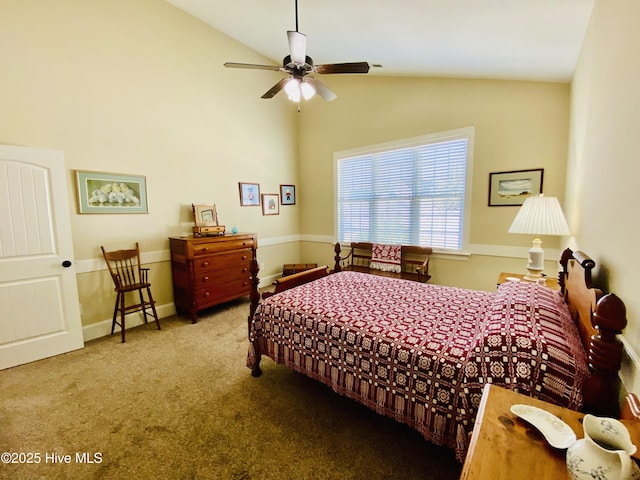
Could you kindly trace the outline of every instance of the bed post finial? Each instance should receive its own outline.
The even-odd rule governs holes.
[[[619,413],[619,402],[617,401],[619,393],[619,378],[618,374],[622,361],[623,345],[617,337],[625,327],[627,323],[625,306],[621,299],[614,294],[607,294],[599,300],[592,318],[592,323],[597,333],[591,337],[588,349],[588,364],[592,374],[590,381],[585,385],[584,396],[584,410],[599,415],[618,417]]]
[[[573,251],[567,247],[562,253],[559,262],[562,268],[558,273],[558,282],[562,292],[565,293],[565,286],[566,278],[568,271],[568,263],[571,258],[573,258]]]

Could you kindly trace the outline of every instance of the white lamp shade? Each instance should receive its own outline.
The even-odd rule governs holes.
[[[541,235],[569,235],[570,231],[567,223],[557,198],[541,195],[528,197],[522,206],[509,229],[509,233],[515,233]]]

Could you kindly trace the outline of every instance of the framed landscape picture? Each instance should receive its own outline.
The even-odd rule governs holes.
[[[542,193],[543,178],[543,169],[533,169],[531,170],[522,170],[490,173],[489,188],[489,206],[519,206],[523,204],[526,198],[533,195],[537,195]]]
[[[80,214],[95,213],[102,214],[125,213],[148,213],[146,181],[146,177],[135,175],[76,170],[76,183],[78,198],[78,209]]]

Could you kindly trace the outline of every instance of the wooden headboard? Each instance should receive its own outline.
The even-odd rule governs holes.
[[[567,248],[563,253],[560,260],[563,269],[559,274],[559,282],[573,318],[578,328],[588,359],[588,364],[591,374],[583,388],[584,405],[583,410],[592,414],[619,417],[619,393],[620,381],[618,375],[621,366],[623,346],[617,337],[627,325],[625,304],[614,294],[603,295],[602,291],[592,286],[592,271],[596,263],[580,250],[575,252]]]

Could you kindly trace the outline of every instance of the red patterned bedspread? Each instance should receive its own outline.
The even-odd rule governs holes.
[[[576,328],[560,295],[536,284],[507,282],[494,293],[419,283],[354,272],[340,272],[270,297],[259,304],[250,329],[250,341],[258,341],[262,353],[330,386],[335,391],[416,429],[429,441],[455,449],[459,460],[463,461],[484,384],[495,383],[574,409],[582,405],[582,384],[587,373],[586,360]]]

